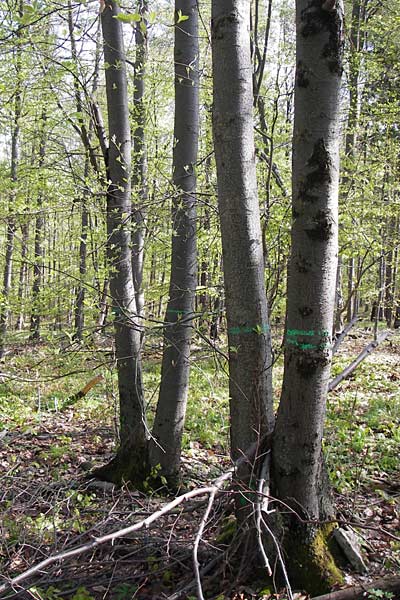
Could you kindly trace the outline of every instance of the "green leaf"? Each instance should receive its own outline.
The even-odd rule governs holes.
[[[178,18],[177,22],[178,24],[189,19],[189,17],[188,15],[184,15],[182,14],[182,10],[177,10]]]
[[[129,13],[120,13],[118,14],[113,17],[117,19],[124,23],[129,23],[131,24],[135,22],[140,22],[141,20],[141,15],[137,13],[127,14]]]

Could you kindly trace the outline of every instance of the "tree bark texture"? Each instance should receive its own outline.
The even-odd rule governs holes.
[[[109,158],[108,167],[109,184],[107,192],[107,217],[108,245],[107,250],[110,269],[110,291],[115,330],[115,346],[117,362],[120,415],[120,446],[116,457],[110,464],[98,470],[98,475],[117,482],[140,479],[147,468],[147,447],[140,353],[140,329],[137,322],[131,260],[131,145],[125,59],[121,21],[115,18],[119,13],[119,5],[112,0],[106,0],[101,16],[103,36],[109,135]]]
[[[159,399],[153,430],[153,435],[157,443],[151,445],[151,460],[153,465],[161,464],[162,472],[172,485],[176,485],[179,469],[182,437],[186,411],[189,379],[189,362],[194,313],[194,299],[197,281],[196,214],[196,165],[198,148],[199,100],[198,64],[199,54],[198,25],[198,10],[196,0],[175,0],[175,41],[174,52],[175,74],[175,102],[173,168],[173,179],[175,187],[172,210],[172,246],[169,294],[165,318],[164,342]],[[179,14],[189,16],[187,20],[179,22]]]
[[[147,0],[138,0],[138,12],[141,16],[141,20],[136,25],[135,33],[136,55],[134,70],[134,114],[135,126],[133,136],[134,164],[132,181],[135,197],[133,211],[132,264],[137,312],[139,316],[143,316],[144,300],[143,279],[144,251],[148,194],[148,185],[147,176],[148,172],[145,127],[146,118],[145,101],[145,73],[147,57],[147,30],[141,26],[147,26],[146,18],[148,10]]]
[[[21,225],[21,244],[20,267],[19,271],[18,294],[19,312],[15,326],[16,331],[22,331],[24,324],[24,291],[26,287],[26,281],[28,273],[28,263],[27,259],[28,255],[29,229],[29,223],[24,221]]]
[[[39,191],[37,202],[37,213],[35,221],[34,255],[33,272],[32,297],[32,306],[30,322],[30,339],[37,342],[40,338],[42,310],[40,303],[40,296],[43,284],[43,272],[44,250],[43,240],[45,220],[43,210],[43,199],[42,190]],[[43,167],[45,159],[47,134],[46,127],[47,114],[44,108],[41,117],[41,128],[38,166],[39,172]]]
[[[226,311],[227,316],[229,351],[229,382],[231,429],[231,454],[235,460],[273,427],[273,421],[270,335],[264,277],[264,262],[256,177],[253,120],[252,66],[250,52],[250,0],[214,0],[212,4],[212,34],[214,99],[213,128],[218,184],[218,201],[222,240]],[[237,477],[248,485],[252,475],[252,465],[244,462]]]
[[[341,4],[322,0],[296,0],[297,47],[296,51],[295,116],[293,139],[293,172],[292,177],[293,215],[288,285],[287,324],[285,342],[285,359],[283,387],[275,431],[273,452],[275,482],[278,496],[308,519],[320,518],[320,492],[321,448],[331,361],[331,349],[337,263],[338,210],[340,97],[343,45],[343,9]]]
[[[10,213],[7,218],[6,235],[5,258],[3,276],[3,284],[1,296],[0,315],[0,359],[3,358],[5,351],[5,340],[7,332],[9,313],[8,301],[11,288],[12,269],[14,246],[14,242],[16,227],[15,219],[12,213],[14,208],[14,204],[18,179],[19,148],[20,138],[20,122],[22,107],[21,72],[22,46],[20,38],[21,34],[20,31],[17,36],[15,63],[16,87],[14,95],[14,108],[13,121],[11,133],[11,157],[10,176],[11,180],[10,199]],[[23,14],[23,5],[22,0],[18,4],[18,14],[20,18]]]

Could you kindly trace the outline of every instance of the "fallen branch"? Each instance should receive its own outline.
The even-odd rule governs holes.
[[[207,522],[217,493],[220,489],[225,481],[229,479],[232,474],[232,469],[226,473],[220,476],[214,483],[214,488],[210,493],[207,507],[200,524],[195,540],[193,548],[193,560],[197,591],[198,596],[198,600],[204,600],[201,581],[200,567],[198,559],[198,548]]]
[[[337,338],[332,348],[332,354],[334,355],[338,350],[341,344],[345,338],[346,336],[355,324],[357,322],[358,318],[356,315],[346,326]]]
[[[0,595],[51,565],[88,552],[103,544],[128,535],[143,528],[147,528],[160,518],[184,502],[198,496],[209,495],[213,498],[217,492],[219,492],[224,482],[231,478],[236,468],[244,462],[251,460],[257,452],[261,443],[269,444],[271,439],[270,435],[265,438],[254,443],[247,453],[243,454],[228,471],[220,476],[209,486],[193,490],[179,496],[151,515],[135,524],[106,535],[94,538],[89,542],[68,551],[60,552],[45,559],[24,572],[0,585]],[[204,530],[205,522],[208,516],[209,509],[207,507],[201,526]],[[197,537],[199,542],[201,533]],[[197,577],[199,577],[199,571],[197,571]],[[209,500],[208,506],[211,508]],[[197,584],[199,587],[199,578]]]
[[[365,584],[342,589],[313,598],[312,600],[365,600],[369,595],[374,598],[373,591],[378,590],[388,593],[396,594],[397,599],[400,592],[400,576],[396,576],[392,577],[381,578]]]
[[[103,375],[98,375],[92,379],[79,391],[75,394],[69,397],[62,406],[61,410],[64,410],[69,407],[76,403],[79,399],[83,398],[95,385],[104,379]]]
[[[100,537],[96,537],[91,541],[68,551],[60,552],[43,560],[26,571],[1,585],[0,586],[0,594],[18,585],[23,581],[53,564],[85,553],[94,549],[103,544],[128,535],[143,528],[147,528],[161,517],[182,503],[192,498],[203,495],[210,494],[215,491],[215,484],[207,487],[195,489],[179,496],[151,515],[135,524]],[[229,474],[232,474],[233,468]]]
[[[369,343],[353,362],[349,365],[338,375],[329,383],[328,390],[329,392],[336,388],[341,382],[349,376],[368,355],[374,351],[376,347],[384,341],[388,336],[390,332],[388,331],[383,331],[377,338],[377,339]]]

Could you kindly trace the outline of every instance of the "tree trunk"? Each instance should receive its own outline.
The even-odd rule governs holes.
[[[15,63],[16,88],[14,94],[14,111],[11,135],[11,162],[10,175],[11,179],[10,200],[10,213],[7,219],[5,258],[3,277],[3,286],[1,295],[0,314],[0,361],[3,357],[5,352],[5,343],[6,339],[9,315],[9,296],[11,288],[12,267],[14,247],[14,240],[16,228],[15,218],[12,214],[16,195],[16,188],[18,180],[19,147],[20,139],[20,120],[22,108],[21,73],[21,55],[23,47],[19,40],[15,47],[16,56]],[[23,1],[19,0],[18,5],[18,15],[21,19],[23,15]],[[18,30],[17,36],[19,39],[22,34],[21,30]]]
[[[186,409],[189,379],[189,363],[194,311],[194,298],[197,282],[196,215],[195,197],[196,189],[196,167],[198,147],[199,103],[198,61],[199,57],[198,9],[196,0],[175,0],[175,45],[174,50],[175,72],[175,100],[173,174],[175,189],[172,210],[172,247],[169,298],[165,315],[164,340],[160,390],[153,432],[156,443],[151,443],[151,461],[153,466],[160,464],[162,473],[173,488],[177,484],[179,477],[181,446]],[[182,14],[190,18],[179,23],[179,18]]]
[[[86,288],[85,287],[85,278],[87,270],[87,245],[88,229],[89,215],[87,205],[87,198],[89,194],[89,190],[86,186],[86,182],[89,175],[89,159],[86,155],[85,162],[84,173],[85,189],[84,187],[81,203],[81,231],[79,249],[79,283],[76,295],[74,315],[74,339],[79,341],[82,340],[85,324],[84,304]]]
[[[6,338],[9,314],[9,308],[8,303],[11,286],[12,268],[14,245],[14,240],[16,227],[13,217],[8,217],[7,221],[6,238],[5,259],[3,277],[3,286],[1,300],[0,323],[0,360],[2,359],[5,353],[5,342]]]
[[[120,12],[118,3],[113,0],[106,0],[101,16],[104,45],[104,51],[109,137],[110,142],[108,170],[109,184],[107,191],[107,250],[110,269],[110,292],[114,317],[116,358],[117,362],[120,415],[120,444],[116,457],[107,465],[97,470],[96,476],[118,483],[129,481],[141,483],[147,471],[147,443],[140,354],[140,328],[137,322],[131,260],[131,230],[130,226],[131,204],[130,192],[131,149],[125,57],[121,22],[116,18]]]
[[[250,19],[250,0],[212,0],[212,33],[214,98],[213,129],[218,182],[218,200],[222,239],[225,292],[229,350],[229,384],[231,427],[231,456],[235,460],[273,428],[274,421],[272,400],[271,351],[270,336],[264,278],[264,262],[257,190],[253,125],[253,97],[249,31]],[[254,473],[252,464],[244,462],[237,474],[237,481],[247,486],[256,483],[251,481]]]
[[[386,257],[385,272],[385,296],[384,300],[385,308],[385,319],[388,327],[391,327],[393,318],[394,283],[394,249],[395,243],[396,219],[392,216],[387,223],[387,242],[389,245],[389,250]]]
[[[342,332],[343,326],[343,321],[342,317],[343,307],[342,282],[342,262],[340,254],[338,259],[336,279],[335,302],[335,316],[334,323],[333,336]]]
[[[38,341],[40,338],[40,333],[42,309],[40,301],[40,296],[43,285],[43,268],[44,256],[43,235],[44,225],[43,200],[42,192],[40,189],[37,201],[37,213],[35,221],[34,259],[33,268],[32,305],[30,324],[30,341]],[[38,168],[42,169],[45,158],[47,133],[46,128],[47,113],[43,108],[41,118],[41,129]]]
[[[322,439],[331,362],[331,337],[333,321],[337,260],[340,107],[340,86],[342,71],[343,37],[343,9],[340,3],[328,3],[321,0],[311,3],[306,0],[296,0],[297,45],[296,51],[295,118],[293,140],[293,170],[292,175],[293,219],[291,237],[291,255],[289,269],[284,378],[273,443],[273,463],[275,492],[280,499],[308,521],[324,517],[323,472],[321,465]],[[340,578],[325,550],[323,532],[315,526],[307,526],[291,518],[292,529],[287,546],[290,571],[294,583],[314,594],[323,591]],[[317,551],[323,547],[323,556]]]
[[[91,139],[95,124],[93,115],[87,128],[84,118],[84,104],[82,98],[82,92],[79,80],[74,77],[74,86],[76,110],[78,117],[79,129],[81,138],[85,152],[85,160],[83,172],[84,186],[81,202],[81,230],[79,250],[79,283],[77,288],[74,311],[74,339],[82,341],[85,323],[84,305],[86,288],[85,285],[85,278],[87,270],[87,243],[89,219],[89,214],[87,206],[87,202],[90,192],[87,181],[89,177],[91,164],[99,178],[99,182],[103,180],[98,163],[97,158],[93,156],[93,150],[91,146]],[[79,66],[79,62],[74,31],[73,8],[70,0],[68,0],[68,24],[71,49],[71,58],[78,72]],[[100,32],[98,29],[98,34],[96,38],[96,45],[94,71],[92,81],[92,97],[97,90],[100,65],[99,55],[100,53]],[[104,150],[102,145],[105,162]]]
[[[360,0],[353,0],[350,33],[350,43],[349,78],[349,105],[345,143],[345,154],[346,160],[341,185],[347,195],[349,194],[351,183],[351,173],[354,168],[354,160],[356,152],[357,140],[357,133],[359,118],[359,82],[361,42],[360,29],[362,16]],[[357,292],[354,288],[355,264],[355,258],[351,257],[349,262],[348,273],[348,281],[347,316],[347,321],[349,324],[356,314],[357,301],[356,296]]]
[[[136,23],[135,35],[136,49],[136,56],[134,68],[134,110],[135,128],[133,136],[134,162],[132,182],[134,195],[138,198],[134,201],[133,212],[132,257],[132,265],[135,290],[136,305],[138,316],[142,316],[144,307],[143,273],[144,259],[144,250],[146,227],[146,217],[148,197],[147,164],[147,155],[145,131],[146,112],[145,107],[145,73],[147,58],[147,29],[142,26],[147,27],[146,17],[148,9],[147,0],[138,0],[138,12],[141,16],[141,20]]]
[[[354,257],[349,258],[348,270],[347,293],[347,303],[346,301],[347,309],[347,317],[346,319],[348,323],[352,320],[353,316],[356,316],[353,314],[354,296],[354,269],[355,261]]]
[[[27,260],[28,252],[29,228],[29,223],[26,222],[21,225],[21,258],[19,274],[18,291],[19,312],[15,326],[16,331],[20,331],[23,329],[24,321],[24,299],[28,269],[28,264]]]

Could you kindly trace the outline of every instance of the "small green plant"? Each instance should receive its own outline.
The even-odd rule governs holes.
[[[138,587],[135,585],[126,583],[118,584],[114,590],[113,597],[116,600],[130,600],[134,595],[137,591]]]
[[[394,598],[394,594],[392,592],[386,591],[379,589],[372,589],[368,591],[368,599],[371,600],[390,600]]]
[[[94,598],[88,591],[85,587],[79,587],[75,594],[72,596],[72,600],[94,600]]]
[[[167,481],[164,476],[160,475],[161,470],[161,466],[162,465],[158,464],[151,469],[150,474],[143,483],[143,487],[146,492],[151,492],[154,488],[154,484],[158,482],[165,486],[167,485]]]

